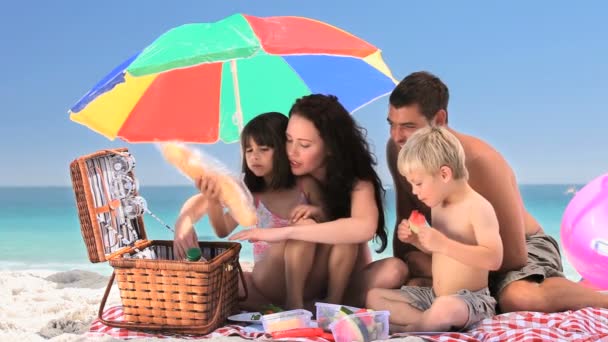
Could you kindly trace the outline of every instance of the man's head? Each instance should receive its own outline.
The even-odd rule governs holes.
[[[407,141],[399,153],[397,161],[397,166],[401,175],[405,177],[412,186],[413,193],[428,206],[432,207],[438,204],[447,196],[449,189],[449,184],[453,181],[468,179],[468,172],[465,165],[465,156],[463,148],[458,139],[444,127],[433,125],[417,130]]]
[[[387,120],[390,126],[391,139],[399,146],[403,146],[410,135],[420,128],[425,127],[431,124],[442,125],[447,124],[448,118],[447,113],[447,109],[449,98],[449,92],[447,87],[439,78],[428,72],[422,71],[413,73],[404,78],[395,88],[391,94],[389,100],[389,110]]]

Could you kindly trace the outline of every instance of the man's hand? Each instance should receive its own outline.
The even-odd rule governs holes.
[[[432,253],[436,252],[440,252],[445,244],[447,237],[442,233],[436,229],[428,226],[419,227],[419,231],[417,235],[418,241],[422,247]]]
[[[397,236],[399,240],[405,243],[413,244],[417,242],[418,238],[415,233],[411,230],[408,219],[403,219],[399,225],[398,224],[397,232]]]

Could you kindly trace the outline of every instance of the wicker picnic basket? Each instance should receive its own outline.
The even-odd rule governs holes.
[[[173,241],[157,240],[147,240],[142,216],[127,215],[131,208],[124,198],[113,194],[113,187],[128,193],[131,199],[138,196],[135,177],[132,168],[125,172],[118,173],[112,165],[113,158],[129,157],[127,148],[103,150],[77,158],[69,165],[82,233],[90,261],[94,263],[108,261],[114,270],[101,301],[98,316],[103,323],[110,326],[143,330],[160,330],[177,333],[206,334],[223,325],[227,317],[238,310],[238,301],[245,298],[238,298],[238,277],[243,275],[239,262],[240,243],[198,241],[205,261],[192,262],[174,259]],[[101,316],[115,278],[119,287],[123,310],[123,321],[106,320]],[[127,179],[128,187],[115,179]],[[246,296],[246,287],[243,281]]]

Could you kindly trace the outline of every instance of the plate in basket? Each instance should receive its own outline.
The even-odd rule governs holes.
[[[244,313],[233,315],[228,317],[228,320],[239,322],[252,323],[256,323],[260,324],[261,322],[262,314],[259,312],[246,312],[248,313]]]

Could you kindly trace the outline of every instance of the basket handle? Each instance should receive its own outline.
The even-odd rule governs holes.
[[[239,277],[243,286],[244,292],[244,296],[241,296],[237,297],[237,300],[240,301],[245,301],[248,297],[248,290],[246,281],[244,275],[244,273],[241,267],[240,262],[239,263],[237,259],[237,268],[239,273]]]
[[[152,324],[146,323],[136,323],[120,321],[108,320],[104,319],[102,316],[106,302],[112,286],[115,276],[115,272],[112,273],[100,305],[98,313],[98,319],[105,325],[114,327],[132,329],[168,330],[169,331],[187,333],[195,333],[195,331],[204,330],[208,329],[212,326],[216,325],[219,318],[223,301],[225,300],[224,295],[224,283],[226,270],[223,266],[220,283],[220,292],[218,302],[213,317],[209,323],[202,325],[187,325],[181,326]]]

